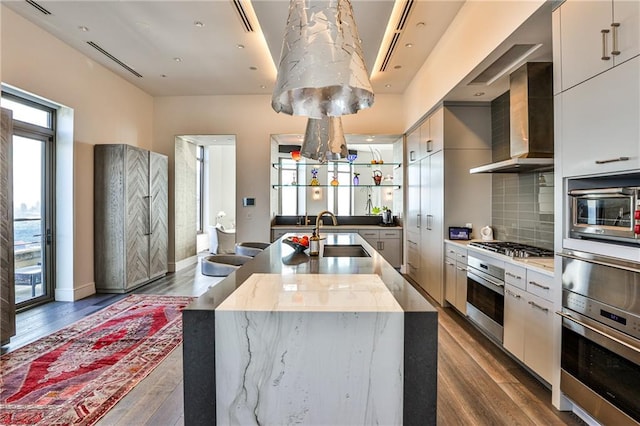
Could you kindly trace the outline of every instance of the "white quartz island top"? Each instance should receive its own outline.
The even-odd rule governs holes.
[[[217,309],[227,311],[241,310],[248,311],[295,311],[318,312],[328,311],[373,312],[404,312],[400,306],[378,275],[372,274],[291,274],[287,275],[275,274],[255,273],[248,278],[243,285],[235,290]]]

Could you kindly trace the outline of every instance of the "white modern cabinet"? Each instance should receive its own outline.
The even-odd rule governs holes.
[[[359,234],[373,247],[395,268],[400,268],[402,261],[401,251],[402,235],[401,230],[391,229],[386,229],[384,230],[360,230]]]
[[[561,65],[557,71],[561,73],[562,90],[566,90],[590,78],[608,70],[640,54],[640,2],[624,0],[586,1],[580,0],[566,0],[554,13],[560,17],[554,24],[560,27],[553,30],[559,33],[559,47],[561,58]]]
[[[445,244],[445,300],[451,304],[454,308],[464,315],[466,314],[467,278],[466,272],[467,264],[467,249],[451,244]]]
[[[490,175],[471,175],[468,169],[491,161],[490,122],[490,106],[446,105],[437,110],[427,118],[429,128],[432,151],[427,153],[421,160],[409,164],[407,168],[406,193],[406,239],[405,244],[407,255],[406,270],[408,275],[442,306],[445,300],[444,269],[444,250],[443,243],[449,226],[463,226],[467,223],[483,224],[490,218],[491,180]]]
[[[623,172],[640,168],[640,126],[638,118],[640,114],[640,2],[620,0],[593,1],[567,0],[553,12],[554,76],[555,111],[557,148],[561,153],[561,173],[563,177],[570,177]]]
[[[640,88],[640,56],[631,60],[556,96],[555,102],[558,137],[560,141],[563,177],[619,172],[640,168]]]
[[[512,274],[521,278],[518,282],[526,281],[524,288],[511,284],[508,275],[506,277],[504,315],[504,330],[503,347],[520,360],[544,380],[551,384],[552,376],[553,350],[553,304],[551,300],[551,290],[554,278],[526,268],[515,267],[511,269]],[[512,282],[516,278],[510,277]],[[538,295],[545,295],[544,299]],[[505,271],[509,270],[509,264]]]

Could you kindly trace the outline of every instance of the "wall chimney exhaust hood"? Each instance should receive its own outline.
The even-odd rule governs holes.
[[[553,152],[554,143],[553,134],[553,104],[552,81],[552,64],[548,62],[529,62],[520,67],[510,75],[510,158],[470,169],[470,173],[518,173],[543,170],[552,170],[554,165]]]

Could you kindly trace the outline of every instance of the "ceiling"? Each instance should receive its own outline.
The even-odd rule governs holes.
[[[153,96],[272,94],[288,14],[289,2],[285,0],[214,0],[209,1],[169,0],[120,1],[80,0],[65,1],[39,0],[3,0],[2,4]],[[455,0],[351,0],[367,68],[375,94],[402,94],[465,1]],[[508,73],[524,61],[551,60],[551,6],[544,7],[500,46],[444,99],[454,101],[489,101],[508,90]],[[540,48],[528,56],[503,67],[504,74],[489,84],[468,84],[515,43],[541,44]],[[396,28],[403,23],[400,31],[386,31],[387,27]],[[407,20],[400,19],[408,9]],[[381,63],[385,55],[389,58],[386,64]],[[252,30],[248,30],[242,23],[248,23]],[[392,44],[394,49],[387,55]]]

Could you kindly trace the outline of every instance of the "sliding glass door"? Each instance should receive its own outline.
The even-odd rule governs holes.
[[[54,111],[46,107],[26,100],[3,94],[2,106],[13,110],[13,140],[12,149],[14,233],[15,303],[18,310],[53,299],[53,252],[52,247],[53,230],[54,194],[53,169]]]

